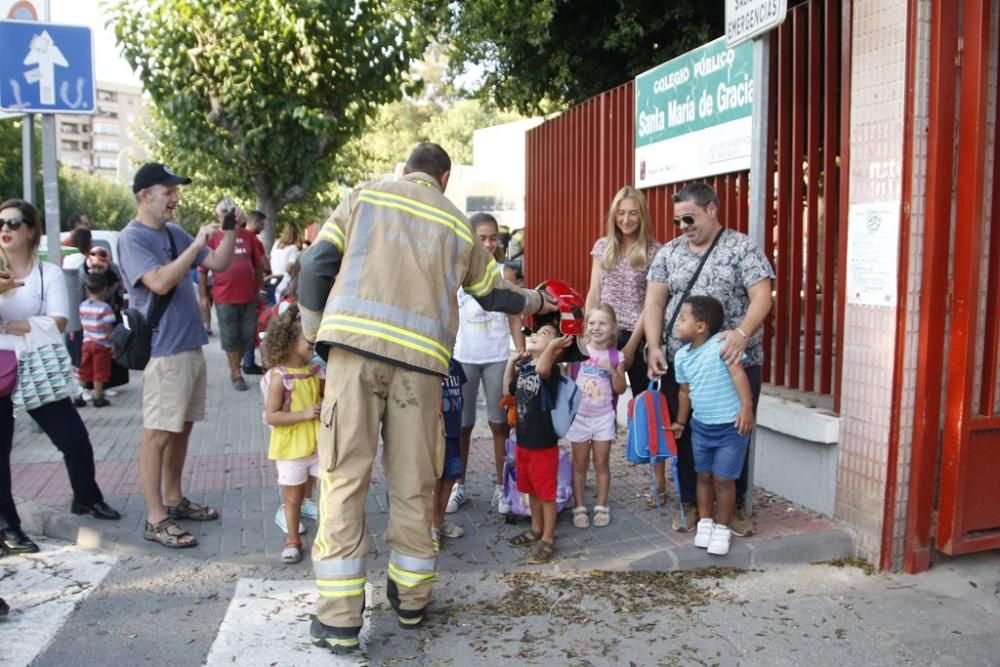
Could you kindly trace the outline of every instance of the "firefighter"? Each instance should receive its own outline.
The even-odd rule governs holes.
[[[399,179],[364,184],[347,195],[320,230],[316,240],[300,257],[299,302],[304,335],[329,357],[319,440],[321,510],[313,551],[314,574],[321,599],[309,630],[313,643],[341,654],[358,649],[364,603],[368,541],[364,507],[380,432],[384,443],[383,462],[390,498],[389,521],[385,536],[389,549],[387,596],[403,628],[416,628],[423,622],[437,568],[431,533],[433,492],[443,464],[444,441],[439,410],[441,379],[447,375],[458,323],[457,291],[460,286],[486,309],[515,314],[552,313],[557,307],[538,291],[519,288],[503,281],[495,261],[482,246],[463,214],[442,195],[450,176],[451,160],[440,146],[424,142],[413,150]]]

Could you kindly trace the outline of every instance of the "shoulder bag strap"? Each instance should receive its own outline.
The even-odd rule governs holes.
[[[159,296],[154,297],[154,302],[152,310],[147,321],[147,326],[152,329],[156,329],[161,318],[169,304],[176,290],[176,285],[166,294],[161,297]],[[169,227],[165,227],[171,247],[171,252],[172,258],[176,260],[178,255],[174,237],[170,231]]]
[[[685,300],[689,295],[709,257],[726,231],[724,227],[719,232],[708,249],[704,254],[701,259],[687,286],[681,295],[677,305],[669,322],[662,335],[664,342],[669,339],[677,318]]]

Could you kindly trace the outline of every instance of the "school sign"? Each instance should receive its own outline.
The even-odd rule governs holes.
[[[753,47],[749,42],[730,49],[723,37],[639,75],[635,81],[635,184],[641,188],[749,169],[751,148],[753,88]]]

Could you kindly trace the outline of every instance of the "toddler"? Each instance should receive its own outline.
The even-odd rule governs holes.
[[[82,385],[93,383],[92,400],[93,406],[98,408],[110,405],[109,401],[104,397],[104,386],[111,378],[111,346],[110,335],[117,323],[112,307],[103,300],[108,282],[105,275],[100,273],[92,273],[87,276],[85,287],[87,299],[79,304],[79,315],[83,332],[83,344],[79,372],[79,381]],[[86,401],[82,395],[74,398],[74,404],[78,407],[85,407]]]
[[[462,364],[453,359],[450,363],[449,376],[442,381],[442,403],[441,408],[445,442],[445,452],[443,468],[435,490],[434,503],[433,538],[435,549],[439,548],[440,537],[459,538],[464,535],[464,529],[446,520],[445,515],[452,488],[464,471],[461,454],[462,415],[463,409],[463,386],[467,381]]]
[[[588,467],[592,455],[595,473],[597,495],[593,523],[595,527],[607,526],[610,521],[610,510],[608,504],[610,477],[609,463],[611,446],[616,436],[616,396],[624,392],[626,387],[624,358],[615,348],[618,334],[617,320],[613,309],[608,304],[599,304],[588,313],[586,323],[588,360],[579,364],[576,379],[581,395],[580,407],[566,437],[572,444],[573,490],[575,505],[573,512],[573,525],[578,528],[587,528],[590,524],[584,499]]]
[[[317,447],[323,374],[320,365],[312,363],[313,345],[306,340],[302,332],[297,305],[292,304],[269,324],[263,343],[263,355],[269,377],[265,401],[265,419],[272,427],[268,456],[275,462],[283,498],[287,538],[280,559],[286,563],[296,563],[302,560],[302,544],[299,533],[301,506],[319,473]]]
[[[722,304],[711,296],[692,296],[684,300],[675,328],[677,339],[687,344],[676,353],[674,364],[679,390],[678,414],[670,429],[679,436],[685,428],[691,427],[694,467],[697,474],[696,493],[699,517],[694,544],[714,555],[725,555],[729,552],[731,539],[730,525],[735,507],[735,482],[741,472],[749,441],[749,434],[754,422],[750,384],[741,364],[727,365],[721,357],[722,340],[714,335],[722,329],[724,314]]]
[[[538,323],[536,330],[526,339],[525,352],[512,354],[505,368],[504,381],[504,394],[515,396],[517,419],[517,445],[515,460],[518,491],[528,495],[531,514],[531,527],[509,541],[512,546],[536,545],[529,563],[547,563],[555,556],[556,491],[559,454],[558,442],[549,411],[542,407],[548,403],[542,396],[543,391],[554,397],[558,390],[559,369],[557,364],[559,357],[574,341],[572,335],[559,336],[555,325],[548,321]]]

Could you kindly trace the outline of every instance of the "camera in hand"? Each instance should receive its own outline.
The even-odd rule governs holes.
[[[236,213],[235,209],[231,209],[225,216],[222,223],[222,230],[226,231],[235,229],[236,225]]]

